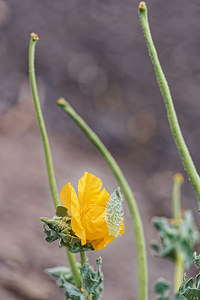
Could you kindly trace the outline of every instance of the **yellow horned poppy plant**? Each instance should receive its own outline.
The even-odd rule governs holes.
[[[83,177],[79,180],[78,187],[78,198],[74,189],[70,183],[66,184],[62,189],[60,194],[60,198],[62,203],[68,210],[71,215],[71,223],[72,229],[77,236],[81,239],[81,244],[85,246],[86,242],[92,245],[95,250],[99,250],[106,247],[106,245],[112,242],[116,236],[124,234],[125,229],[123,221],[122,216],[120,216],[121,223],[120,226],[119,231],[116,235],[111,235],[111,231],[109,231],[107,219],[107,206],[110,199],[110,194],[103,188],[101,191],[102,183],[100,179],[92,174],[85,172]]]

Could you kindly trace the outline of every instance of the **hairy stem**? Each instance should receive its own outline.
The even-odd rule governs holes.
[[[93,131],[80,116],[79,116],[65,99],[62,98],[57,101],[58,105],[62,107],[62,108],[75,122],[84,133],[100,152],[110,168],[116,178],[118,182],[121,187],[125,197],[128,204],[132,219],[136,239],[138,260],[139,294],[139,300],[148,300],[147,289],[148,284],[147,277],[147,268],[146,249],[144,236],[143,227],[137,204],[134,197],[129,185],[124,176],[119,166],[111,154],[98,137]]]
[[[35,73],[34,63],[35,59],[35,47],[37,42],[39,38],[37,34],[33,33],[32,32],[31,37],[29,51],[29,74],[32,93],[35,109],[40,130],[42,138],[45,156],[48,176],[50,189],[53,201],[55,208],[60,204],[55,177],[49,142],[47,133],[42,112],[39,99]],[[79,271],[77,267],[75,258],[73,254],[67,250],[67,253],[69,262],[72,272],[74,280],[77,286],[81,286],[80,285],[81,280]]]
[[[146,40],[149,52],[154,68],[163,99],[166,107],[169,122],[171,130],[185,169],[187,173],[188,177],[194,188],[200,204],[200,179],[190,155],[189,151],[184,140],[179,124],[173,103],[169,87],[166,79],[160,64],[158,57],[152,38],[149,26],[148,20],[146,3],[142,1],[139,5],[139,15],[142,27]]]
[[[181,206],[180,201],[181,187],[184,179],[183,178],[182,174],[177,173],[174,177],[174,183],[172,197],[172,204],[173,202],[172,208],[172,212],[173,218],[177,225],[178,226],[179,226],[181,219]],[[176,258],[174,270],[174,293],[177,293],[181,285],[183,278],[184,269],[184,265],[185,261],[183,253],[179,250],[176,250]]]

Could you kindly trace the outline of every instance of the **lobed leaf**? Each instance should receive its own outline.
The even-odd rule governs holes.
[[[187,282],[186,279],[186,274],[184,274],[184,276],[183,281],[179,290],[178,296],[184,296],[183,300],[184,299],[193,300],[199,300],[200,298],[200,273],[196,276],[195,280],[192,278],[190,278]]]
[[[92,267],[88,263],[84,264],[82,268],[81,267],[82,282],[82,286],[83,290],[87,292],[87,294],[91,296],[93,300],[95,300],[100,299],[103,289],[103,275],[101,271],[102,259],[100,258],[99,257],[96,261],[97,267],[97,271],[95,272]]]
[[[101,271],[102,259],[98,258],[96,261],[97,267],[97,271],[94,271],[93,267],[86,263],[80,268],[79,262],[77,265],[80,270],[81,275],[82,279],[82,284],[81,288],[77,288],[75,285],[72,274],[70,269],[65,267],[57,267],[45,270],[47,274],[57,278],[57,282],[58,286],[65,289],[66,299],[75,300],[83,300],[88,299],[95,300],[99,300],[101,297],[103,289],[103,275]]]
[[[184,253],[185,267],[187,268],[191,265],[193,261],[192,256],[193,258],[193,249],[195,245],[199,239],[199,234],[197,229],[191,212],[189,211],[185,211],[184,218],[185,219],[181,219],[179,224],[177,224],[174,219],[170,222],[168,218],[162,217],[155,217],[152,221],[158,232],[161,240],[161,244],[154,241],[151,245],[157,254],[162,257],[168,258],[174,261],[176,260],[176,255],[177,251]]]
[[[169,297],[170,285],[167,281],[162,278],[159,278],[156,283],[154,287],[154,290],[157,297],[156,299],[161,300],[169,300]]]

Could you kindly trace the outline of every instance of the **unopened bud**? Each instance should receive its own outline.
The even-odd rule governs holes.
[[[39,40],[39,37],[36,33],[32,32],[31,35],[31,39],[35,41]]]
[[[139,3],[139,10],[145,10],[146,8],[146,2],[142,1]]]

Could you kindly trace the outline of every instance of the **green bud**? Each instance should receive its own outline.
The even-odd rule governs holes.
[[[71,217],[70,217],[66,208],[61,206],[58,206],[56,210],[56,216],[55,216],[51,219],[45,218],[47,217],[42,217],[40,218],[43,223],[43,227],[45,235],[45,241],[49,243],[51,243],[56,240],[59,240],[59,247],[66,247],[70,251],[73,253],[85,251],[90,250],[94,250],[92,246],[87,243],[83,247],[81,244],[81,240],[76,236],[71,227]]]

